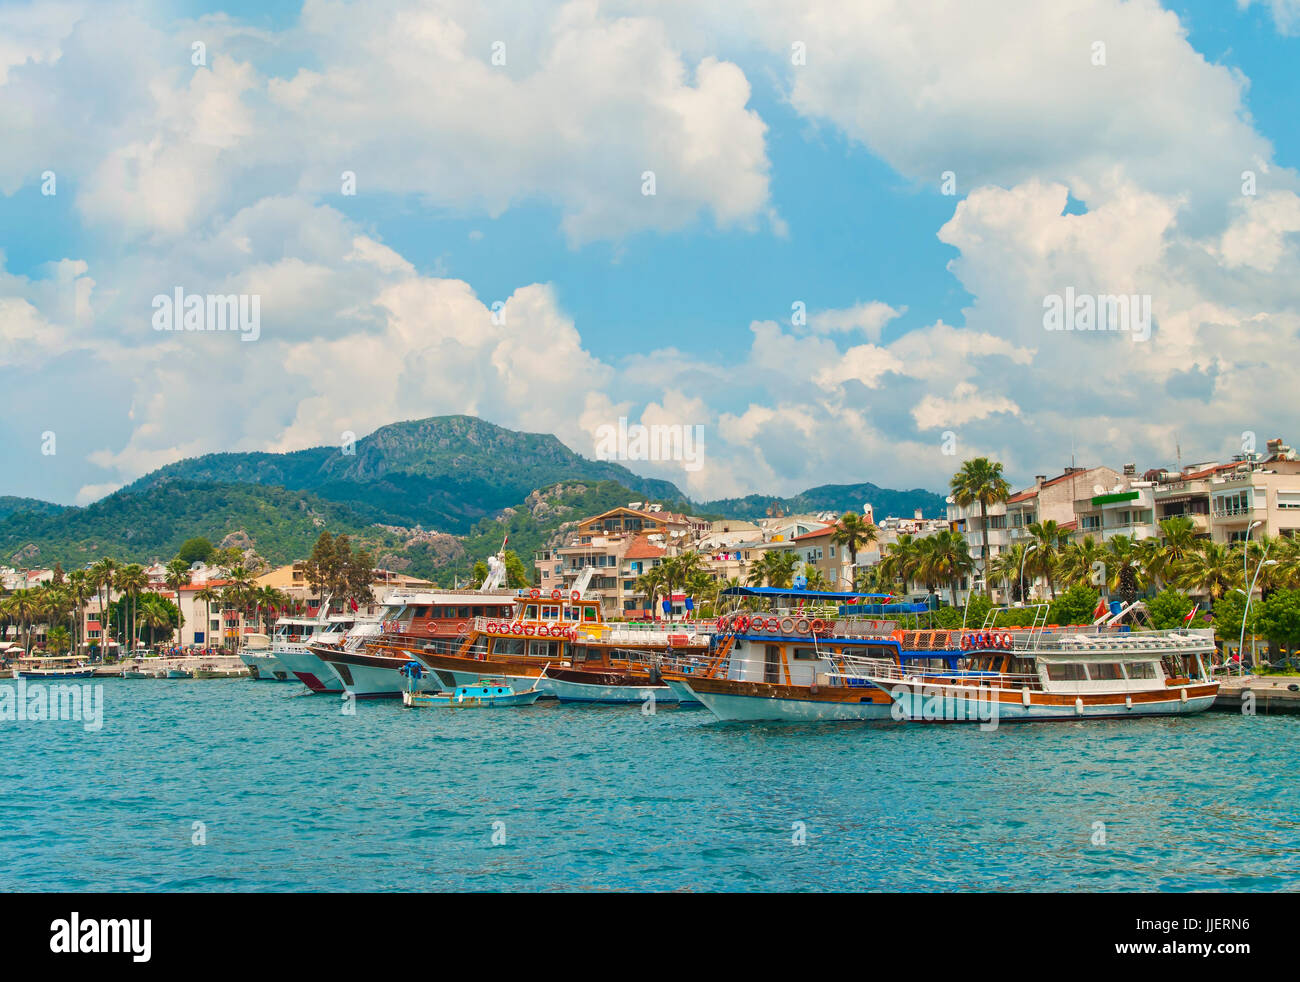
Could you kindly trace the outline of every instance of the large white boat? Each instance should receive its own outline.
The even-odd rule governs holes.
[[[52,680],[90,678],[95,674],[94,668],[80,658],[73,656],[49,657],[21,659],[14,664],[14,678],[32,680]]]
[[[1210,672],[1215,645],[1212,629],[1136,630],[1127,625],[1106,622],[1090,626],[1048,627],[1040,623],[1028,629],[1007,630],[987,627],[963,634],[962,647],[970,654],[963,672],[939,676],[918,667],[850,658],[840,668],[845,678],[870,681],[893,700],[898,718],[921,721],[977,722],[994,725],[998,722],[1187,715],[1210,709],[1220,689]]]
[[[292,677],[304,683],[311,691],[319,693],[343,693],[342,680],[327,663],[311,650],[311,645],[341,649],[350,640],[361,640],[377,636],[381,631],[381,621],[377,618],[360,618],[352,614],[329,614],[324,619],[308,620],[297,618],[287,618],[277,622],[272,638],[272,649],[276,658],[289,672]]]
[[[273,653],[270,636],[262,633],[249,633],[244,636],[244,641],[238,652],[239,660],[247,666],[253,679],[263,681],[287,681],[293,677],[287,667],[283,665]]]

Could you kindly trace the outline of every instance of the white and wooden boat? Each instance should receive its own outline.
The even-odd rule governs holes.
[[[36,680],[78,679],[94,677],[95,669],[79,657],[71,656],[51,656],[19,660],[14,667],[14,678]]]
[[[518,691],[505,679],[482,679],[473,684],[458,687],[448,692],[420,692],[405,690],[402,696],[404,705],[413,708],[437,708],[458,709],[511,707],[533,705],[542,694],[536,685],[529,689]]]
[[[1138,630],[1110,624],[1017,630],[984,629],[964,635],[961,644],[971,654],[963,672],[939,676],[924,669],[854,658],[841,667],[845,678],[868,681],[890,697],[896,706],[896,717],[915,721],[998,722],[1188,715],[1209,709],[1220,689],[1210,673],[1214,644],[1212,629]]]

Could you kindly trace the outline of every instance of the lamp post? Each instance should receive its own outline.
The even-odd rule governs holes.
[[[1037,543],[1027,546],[1022,554],[1019,574],[1019,578],[1021,597],[1021,603],[1025,603],[1024,570],[1025,562],[1029,553],[1037,549]]]
[[[1240,674],[1244,675],[1244,630],[1253,591],[1253,583],[1249,583],[1246,593],[1246,601],[1243,613],[1241,632],[1239,642],[1238,654]],[[1250,536],[1253,529],[1263,524],[1262,520],[1258,520],[1249,524],[1246,531],[1243,547],[1243,584],[1248,584],[1249,580],[1248,565],[1248,560]],[[1258,567],[1256,575],[1258,577]]]
[[[1268,552],[1271,548],[1271,542],[1267,547],[1246,592],[1246,602],[1243,614],[1241,633],[1239,641],[1239,656],[1242,668],[1242,674],[1244,674],[1244,631],[1250,605],[1252,600],[1254,588],[1263,567],[1276,565],[1277,561],[1267,559]],[[1252,668],[1255,660],[1254,636],[1252,636]]]

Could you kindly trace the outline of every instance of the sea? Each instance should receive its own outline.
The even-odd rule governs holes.
[[[397,701],[346,702],[293,684],[234,680],[109,680],[85,683],[102,686],[102,725],[74,719],[0,721],[0,891],[1276,891],[1300,889],[1300,784],[1294,776],[1300,717],[1208,713],[1187,718],[1004,725],[990,732],[966,723],[723,724],[701,708],[537,704],[531,707],[465,711],[406,709]]]

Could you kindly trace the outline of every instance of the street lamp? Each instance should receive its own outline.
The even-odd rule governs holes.
[[[1239,667],[1244,676],[1244,630],[1253,591],[1253,583],[1251,583],[1246,591],[1246,602],[1243,612],[1242,625],[1238,651]],[[1253,529],[1263,524],[1262,520],[1256,520],[1248,525],[1245,535],[1243,547],[1243,585],[1249,582],[1248,564],[1249,546],[1250,536]],[[1265,558],[1268,553],[1266,548]]]
[[[1020,566],[1019,577],[1021,597],[1021,603],[1025,603],[1024,570],[1025,562],[1029,553],[1038,548],[1036,543],[1028,546],[1022,554],[1022,558]]]
[[[1246,602],[1243,614],[1241,632],[1239,640],[1239,661],[1244,675],[1244,631],[1249,609],[1253,595],[1253,591],[1259,575],[1263,567],[1277,565],[1277,561],[1267,559],[1268,552],[1271,548],[1272,542],[1267,547],[1246,592]],[[1252,636],[1252,666],[1254,665],[1255,659],[1254,636]]]

